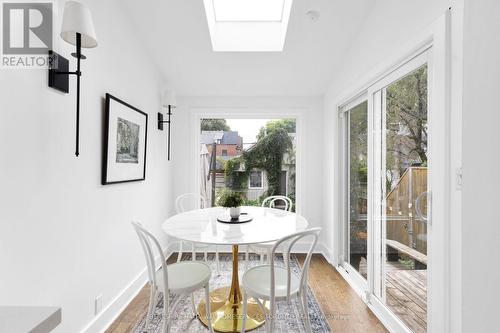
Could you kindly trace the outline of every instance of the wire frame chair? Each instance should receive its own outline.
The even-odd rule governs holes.
[[[272,248],[271,252],[270,265],[262,265],[254,267],[246,271],[242,277],[243,295],[243,315],[242,332],[245,333],[245,326],[247,306],[247,301],[249,297],[253,297],[263,312],[267,313],[266,318],[266,332],[272,332],[275,321],[276,301],[285,301],[290,302],[291,297],[296,296],[299,298],[299,303],[305,319],[305,325],[307,332],[312,332],[310,322],[307,304],[307,289],[309,269],[313,251],[317,243],[321,228],[313,228],[287,236],[277,241]],[[290,251],[298,241],[309,238],[309,248],[299,276],[291,272],[290,261]],[[284,253],[287,259],[285,262],[285,267],[275,265],[275,253],[278,247],[287,244]],[[286,293],[277,295],[276,288],[277,283],[281,286],[286,284]],[[278,282],[276,277],[278,269],[282,273],[286,269],[286,281],[283,280],[283,274],[279,274]],[[268,313],[262,301],[270,301],[270,308]],[[270,274],[270,280],[262,279],[262,274]],[[254,280],[252,276],[258,277]],[[271,285],[264,285],[269,282]]]

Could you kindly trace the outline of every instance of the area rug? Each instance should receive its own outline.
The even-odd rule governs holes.
[[[306,332],[303,322],[298,299],[294,297],[289,305],[285,302],[277,302],[277,317],[274,332],[281,333],[301,333]],[[195,333],[208,332],[207,328],[196,318],[192,316],[190,299],[187,297],[181,301],[173,315],[171,330],[172,333],[183,332]],[[220,275],[217,275],[216,266],[213,256],[209,256],[208,260],[213,273],[210,283],[210,289],[212,290],[230,285],[231,278],[232,262],[230,256],[221,255],[220,260]],[[316,333],[326,333],[331,331],[325,316],[310,288],[308,286],[307,297],[308,309],[311,323],[312,331]],[[150,322],[150,327],[146,329],[145,324],[146,315],[140,320],[133,331],[135,333],[162,333],[162,328],[163,320],[162,315],[163,301],[161,298],[156,306],[154,316]],[[300,269],[299,264],[296,258],[292,257],[290,264],[293,272],[299,273]],[[249,266],[251,267],[261,264],[257,256],[251,254]],[[195,299],[196,305],[204,296],[203,289],[195,293]],[[245,267],[245,262],[241,256],[239,268],[240,279],[243,274]],[[250,332],[264,333],[265,329],[264,325]],[[190,260],[190,254],[185,254],[182,259],[185,260]],[[280,257],[275,259],[282,264],[284,260]],[[197,260],[203,260],[200,255]],[[281,316],[278,314],[286,314]]]

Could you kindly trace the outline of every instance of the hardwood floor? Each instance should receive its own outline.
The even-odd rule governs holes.
[[[367,333],[388,332],[355,292],[335,269],[320,255],[314,255],[311,264],[309,276],[309,283],[334,333],[352,332]],[[119,333],[130,332],[141,317],[145,315],[149,299],[149,287],[146,285],[115,321],[106,331],[106,333]],[[303,261],[303,256],[298,256],[299,261]],[[176,257],[176,254],[170,258]]]

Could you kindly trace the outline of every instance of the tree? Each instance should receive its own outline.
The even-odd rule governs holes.
[[[239,189],[246,188],[246,184],[249,172],[254,168],[266,170],[268,179],[268,190],[266,196],[275,195],[280,194],[280,178],[282,167],[283,158],[285,154],[293,149],[293,144],[289,133],[295,133],[295,120],[284,119],[282,120],[269,121],[265,126],[260,129],[255,145],[243,153],[241,157],[227,161],[225,170],[225,174],[233,189]],[[241,172],[241,164],[245,165],[245,171]]]
[[[402,174],[409,166],[416,165],[427,166],[427,160],[427,66],[423,66],[402,79],[390,85],[387,89],[386,138],[387,151],[386,160],[386,168],[388,173],[387,186],[388,189],[398,181]]]
[[[202,119],[201,122],[201,130],[204,131],[229,131],[231,130],[228,124],[227,123],[226,119]]]
[[[293,119],[281,119],[279,120],[272,120],[267,122],[265,126],[260,129],[258,134],[257,137],[258,140],[262,138],[268,133],[272,132],[278,129],[283,129],[288,133],[296,133],[296,121]]]

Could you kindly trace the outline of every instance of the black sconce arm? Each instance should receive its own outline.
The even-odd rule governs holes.
[[[69,93],[68,75],[76,75],[77,79],[76,112],[76,142],[75,155],[79,157],[79,136],[80,128],[79,130],[80,114],[80,78],[82,74],[80,69],[81,67],[81,60],[87,58],[81,54],[81,34],[76,32],[76,53],[71,53],[77,60],[77,71],[68,71],[68,60],[61,56],[50,50],[49,53],[51,60],[49,68],[49,86],[66,93]],[[53,63],[57,58],[58,68],[61,67],[65,70],[59,71],[53,67]]]
[[[172,114],[171,109],[172,111],[172,106],[168,104],[168,110],[167,114],[168,116],[168,120],[164,120],[163,115],[163,114],[159,112],[158,115],[158,130],[162,130],[164,129],[163,125],[164,123],[168,124],[168,139],[167,143],[168,147],[167,146],[168,152],[168,160],[170,160],[170,148],[171,128],[171,118]]]

